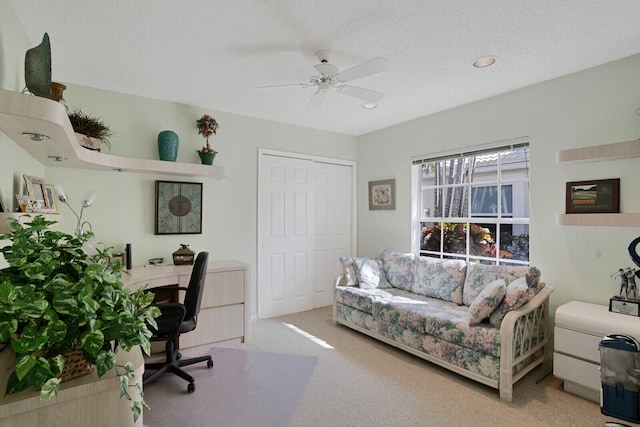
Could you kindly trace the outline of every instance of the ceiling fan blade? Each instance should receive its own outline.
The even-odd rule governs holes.
[[[384,95],[384,93],[378,91],[347,85],[343,85],[336,88],[339,93],[351,96],[365,101],[372,102],[376,102],[380,100]]]
[[[322,105],[326,96],[327,90],[325,90],[321,89],[321,90],[316,91],[312,96],[307,105],[306,111],[314,111],[319,109]]]
[[[345,82],[361,78],[388,70],[388,61],[382,57],[378,57],[345,70],[337,74],[337,78],[341,81]]]
[[[272,89],[274,88],[295,87],[299,87],[304,88],[309,87],[309,84],[305,83],[294,83],[290,84],[286,84],[274,85],[262,86],[254,87],[254,90]]]

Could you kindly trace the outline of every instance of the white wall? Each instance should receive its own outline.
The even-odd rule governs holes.
[[[214,162],[224,166],[227,177],[223,179],[82,170],[42,166],[0,132],[0,142],[3,152],[0,158],[0,188],[7,198],[23,190],[21,179],[23,173],[44,177],[46,183],[62,183],[74,209],[78,209],[85,189],[95,189],[99,195],[94,205],[85,210],[84,218],[92,223],[97,239],[118,251],[123,250],[126,243],[132,242],[133,264],[143,264],[151,257],[163,257],[168,260],[181,243],[189,244],[194,251],[209,250],[213,259],[236,258],[251,265],[252,313],[256,313],[257,180],[257,159],[258,147],[349,160],[356,159],[356,141],[354,137],[279,123],[212,110],[90,88],[64,82],[68,87],[63,96],[72,107],[102,118],[114,132],[111,154],[123,156],[157,159],[157,134],[166,128],[175,131],[180,139],[178,162],[200,163],[195,150],[203,145],[205,139],[197,134],[195,121],[205,113],[212,115],[220,124],[220,130],[209,141],[219,153]],[[154,236],[155,180],[202,182],[204,191],[203,214],[203,234]],[[30,46],[9,2],[0,0],[0,82],[3,89],[19,91],[24,85],[24,53]],[[62,205],[59,210],[65,221],[63,231],[74,232],[75,219],[67,207]],[[59,81],[53,68],[53,80]]]
[[[531,263],[541,268],[543,280],[556,289],[551,298],[553,313],[555,306],[574,299],[604,304],[618,289],[618,281],[609,277],[620,267],[635,267],[626,250],[631,240],[640,234],[640,227],[569,227],[556,225],[556,215],[565,211],[565,181],[621,177],[621,212],[640,212],[640,158],[581,164],[556,164],[556,151],[566,149],[625,141],[640,138],[640,117],[634,113],[640,105],[640,54],[619,61],[402,124],[363,136],[358,139],[358,256],[374,256],[380,247],[404,251],[410,251],[410,162],[411,156],[445,151],[523,136],[531,137]],[[397,207],[396,211],[368,211],[367,181],[396,177]]]

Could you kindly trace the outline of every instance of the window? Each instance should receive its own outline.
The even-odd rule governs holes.
[[[529,150],[527,141],[514,141],[506,146],[428,158],[418,158],[413,160],[413,223],[412,227],[414,252],[424,256],[461,259],[489,264],[511,264],[528,265],[529,259]]]

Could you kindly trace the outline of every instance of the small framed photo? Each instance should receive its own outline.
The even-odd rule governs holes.
[[[396,205],[395,184],[395,179],[385,179],[387,180],[369,181],[368,186],[369,210],[395,210]]]
[[[25,190],[28,196],[35,201],[42,201],[42,204],[45,205],[44,187],[44,182],[43,178],[36,177],[24,174],[23,177],[25,184]]]
[[[0,191],[0,212],[10,212],[10,210],[6,200],[1,190]]]
[[[620,178],[610,179],[570,182],[566,182],[566,214],[589,213],[620,213]]]
[[[176,234],[202,234],[202,209],[203,183],[165,181],[156,181],[156,200],[155,235]]]
[[[49,213],[54,214],[58,214],[59,210],[57,202],[57,199],[55,190],[54,185],[50,184],[44,184],[43,187],[45,208],[49,209]]]

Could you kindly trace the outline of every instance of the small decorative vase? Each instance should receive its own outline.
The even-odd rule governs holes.
[[[169,130],[164,130],[158,134],[158,148],[159,156],[160,160],[167,161],[175,162],[178,154],[179,139],[178,135],[174,132]]]
[[[206,153],[200,153],[199,156],[200,154],[201,163],[204,164],[208,165],[212,165],[214,159],[216,154],[218,154],[215,152],[210,152]]]

